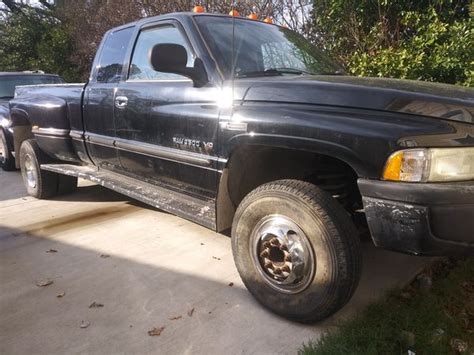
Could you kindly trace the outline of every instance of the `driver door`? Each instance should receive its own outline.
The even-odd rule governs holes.
[[[167,43],[178,44],[185,47],[188,57],[188,66],[192,67],[196,56],[184,31],[177,21],[161,21],[141,27],[133,50],[127,79],[119,84],[115,96],[121,100],[121,104],[114,107],[118,152],[122,167],[126,174],[159,185],[204,198],[215,198],[217,182],[217,136],[219,111],[214,99],[215,88],[209,84],[204,87],[196,88],[191,80],[181,75],[153,71],[148,58],[150,51],[156,44]]]

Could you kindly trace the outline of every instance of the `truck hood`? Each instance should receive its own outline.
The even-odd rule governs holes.
[[[236,93],[240,92],[240,99],[246,102],[255,101],[308,104],[357,108],[408,113],[470,123],[474,123],[474,89],[458,86],[418,81],[376,78],[364,78],[344,76],[281,76],[277,77],[267,77],[240,79],[235,81]]]

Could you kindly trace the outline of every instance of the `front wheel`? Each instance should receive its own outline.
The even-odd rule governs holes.
[[[355,227],[344,209],[328,193],[309,183],[295,180],[280,180],[262,185],[247,195],[236,211],[232,231],[232,246],[235,263],[245,285],[258,301],[276,313],[290,319],[302,322],[314,322],[325,318],[337,311],[349,301],[357,286],[361,271],[361,255],[359,241]]]

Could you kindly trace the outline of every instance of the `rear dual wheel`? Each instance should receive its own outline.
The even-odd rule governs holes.
[[[77,187],[77,177],[73,177],[55,173],[40,169],[41,164],[45,164],[52,163],[52,159],[40,150],[35,140],[27,140],[22,143],[19,156],[22,175],[25,186],[29,195],[41,199],[51,198],[57,195],[73,192]]]
[[[12,153],[9,148],[9,147],[5,133],[1,127],[0,130],[0,168],[1,168],[6,171],[10,171],[15,170],[15,159],[12,154]]]
[[[316,186],[305,182],[294,180],[280,180],[260,186],[249,194],[239,206],[235,214],[232,232],[232,244],[235,263],[245,285],[258,301],[279,315],[301,322],[314,322],[325,318],[337,311],[351,298],[359,281],[361,269],[361,257],[359,241],[355,228],[344,208],[327,193]]]

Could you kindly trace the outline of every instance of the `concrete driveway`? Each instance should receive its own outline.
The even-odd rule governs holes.
[[[284,320],[263,309],[249,294],[241,282],[232,259],[230,239],[172,215],[147,207],[118,194],[83,182],[77,193],[47,201],[26,197],[19,172],[8,173],[0,172],[0,354],[52,354],[75,353],[116,354],[240,354],[265,354],[294,353],[305,342],[317,337],[381,295],[388,288],[406,283],[429,260],[375,249],[370,242],[364,242],[364,270],[360,286],[351,302],[332,318],[315,325],[301,325]],[[148,330],[164,327],[160,336],[148,336]],[[42,281],[54,281],[48,286],[36,286]],[[104,306],[89,308],[93,302]]]

